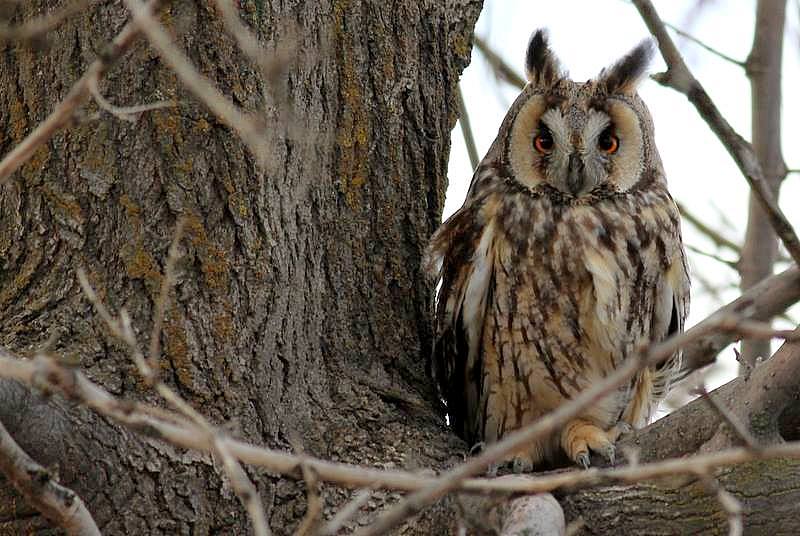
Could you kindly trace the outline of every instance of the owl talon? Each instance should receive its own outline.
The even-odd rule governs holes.
[[[625,427],[619,424],[606,431],[586,419],[575,419],[568,423],[562,431],[561,444],[566,454],[578,465],[588,469],[590,464],[589,451],[596,452],[608,461],[611,465],[615,465],[616,457],[615,441]]]
[[[599,450],[600,455],[604,457],[608,461],[611,466],[615,465],[615,452],[616,450],[613,444],[609,443],[609,444],[602,447]]]

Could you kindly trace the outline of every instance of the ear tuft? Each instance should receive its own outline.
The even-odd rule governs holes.
[[[608,94],[620,93],[625,94],[633,94],[644,77],[655,53],[655,42],[649,38],[644,40],[630,52],[619,60],[612,66],[602,71],[599,76],[600,85],[604,85]]]
[[[547,32],[543,29],[539,29],[532,35],[527,48],[525,65],[527,78],[530,83],[536,86],[548,86],[553,84],[564,76],[561,70],[560,63],[552,51],[549,46]]]

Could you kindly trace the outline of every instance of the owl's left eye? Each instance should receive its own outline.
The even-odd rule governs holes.
[[[534,146],[537,151],[543,154],[549,153],[552,151],[554,144],[552,136],[549,130],[543,125],[540,129],[539,133],[534,139]]]
[[[619,139],[612,133],[611,129],[606,129],[600,136],[598,139],[598,148],[603,151],[609,154],[612,154],[616,153],[619,147]]]

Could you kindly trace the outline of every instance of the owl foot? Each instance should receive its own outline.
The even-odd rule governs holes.
[[[561,433],[561,445],[568,457],[581,467],[588,469],[590,465],[590,450],[599,454],[613,465],[615,461],[615,442],[621,434],[629,431],[630,427],[625,423],[619,423],[606,432],[589,421],[582,419],[574,419],[567,424]]]

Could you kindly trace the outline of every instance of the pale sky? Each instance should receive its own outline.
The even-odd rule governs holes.
[[[522,74],[525,49],[532,30],[543,27],[549,29],[550,43],[572,79],[580,81],[593,77],[649,35],[634,6],[623,0],[568,0],[557,2],[510,0],[486,0],[475,32]],[[638,90],[653,114],[657,142],[673,196],[706,222],[737,243],[742,243],[747,219],[748,186],[730,156],[685,97],[648,79]],[[662,18],[729,56],[744,61],[752,45],[755,0],[712,0],[697,16],[696,0],[656,0],[654,4]],[[732,126],[745,138],[750,139],[750,86],[743,69],[710,53],[691,42],[672,34],[690,68]],[[496,79],[480,52],[473,48],[472,62],[460,81],[480,158],[486,153],[507,110],[519,91]],[[800,36],[796,4],[788,1],[783,64],[783,154],[789,168],[800,169],[800,150],[792,119],[800,117],[800,103],[794,97],[800,84]],[[691,312],[688,325],[693,325],[721,305],[736,298],[740,293],[729,284],[738,282],[737,273],[717,261],[689,252],[691,272],[693,277]],[[472,173],[459,125],[453,132],[449,177],[450,183],[444,213],[445,218],[462,205]],[[781,190],[781,206],[796,229],[800,228],[800,212],[796,206],[800,195],[800,174],[790,174]],[[708,377],[709,386],[716,386],[734,377],[736,369],[733,352],[729,349],[720,354],[718,371]],[[683,222],[684,242],[733,261],[737,260],[727,250],[717,250],[714,244]],[[721,289],[717,298],[703,288],[702,279]],[[663,60],[657,55],[651,72],[665,70]],[[800,307],[791,311],[793,319],[800,319]]]

